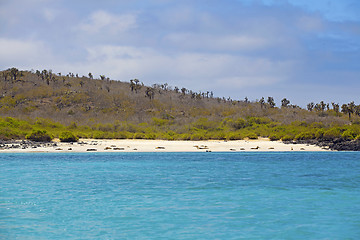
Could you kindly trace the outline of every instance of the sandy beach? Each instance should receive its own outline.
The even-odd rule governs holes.
[[[63,143],[55,140],[53,143],[46,146],[42,145],[25,146],[18,143],[12,143],[10,148],[5,147],[1,148],[0,152],[61,152],[242,152],[246,151],[251,152],[262,152],[266,151],[270,152],[275,151],[329,151],[314,145],[300,144],[286,144],[280,141],[270,141],[264,138],[265,139],[251,140],[223,141],[219,140],[201,141],[177,141],[155,140],[134,140],[130,139],[122,140],[92,139],[81,139],[76,143]]]

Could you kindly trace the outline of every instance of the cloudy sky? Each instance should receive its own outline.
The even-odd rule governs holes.
[[[311,101],[321,101],[345,103],[353,100],[360,105],[360,0],[175,0],[101,0],[0,0],[0,70],[15,66],[20,69],[51,69],[55,72],[73,72],[82,75],[92,72],[94,76],[104,74],[112,79],[124,81],[136,78],[148,85],[155,83],[167,83],[172,86],[184,87],[197,91],[213,90],[215,95],[243,99],[246,95],[251,101],[262,97],[273,96],[279,105],[281,98],[287,97],[292,103],[304,106]]]

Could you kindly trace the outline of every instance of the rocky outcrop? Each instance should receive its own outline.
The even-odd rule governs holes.
[[[299,144],[305,144],[316,145],[320,147],[325,148],[332,150],[339,151],[360,151],[360,140],[347,140],[339,138],[331,140],[329,140],[319,139],[321,140],[313,140],[315,139],[309,140],[304,140],[290,141],[286,143]]]

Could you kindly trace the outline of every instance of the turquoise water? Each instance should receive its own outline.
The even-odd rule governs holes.
[[[24,154],[0,154],[0,239],[360,239],[360,153],[343,152],[319,153],[130,153]]]

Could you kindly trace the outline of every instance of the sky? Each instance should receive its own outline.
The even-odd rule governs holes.
[[[347,103],[351,101],[360,104],[359,94],[360,88],[360,0],[147,0],[101,0],[0,0],[0,70],[16,67],[23,70],[49,69],[64,74],[70,72],[86,75],[90,72],[95,76],[102,74],[115,80],[126,81],[136,78],[148,85],[168,83],[170,86],[190,89],[194,91],[213,91],[215,96],[242,100],[246,97],[253,101],[270,96],[274,97],[278,106],[283,98],[289,99],[291,103],[303,106],[310,102],[328,102]]]

